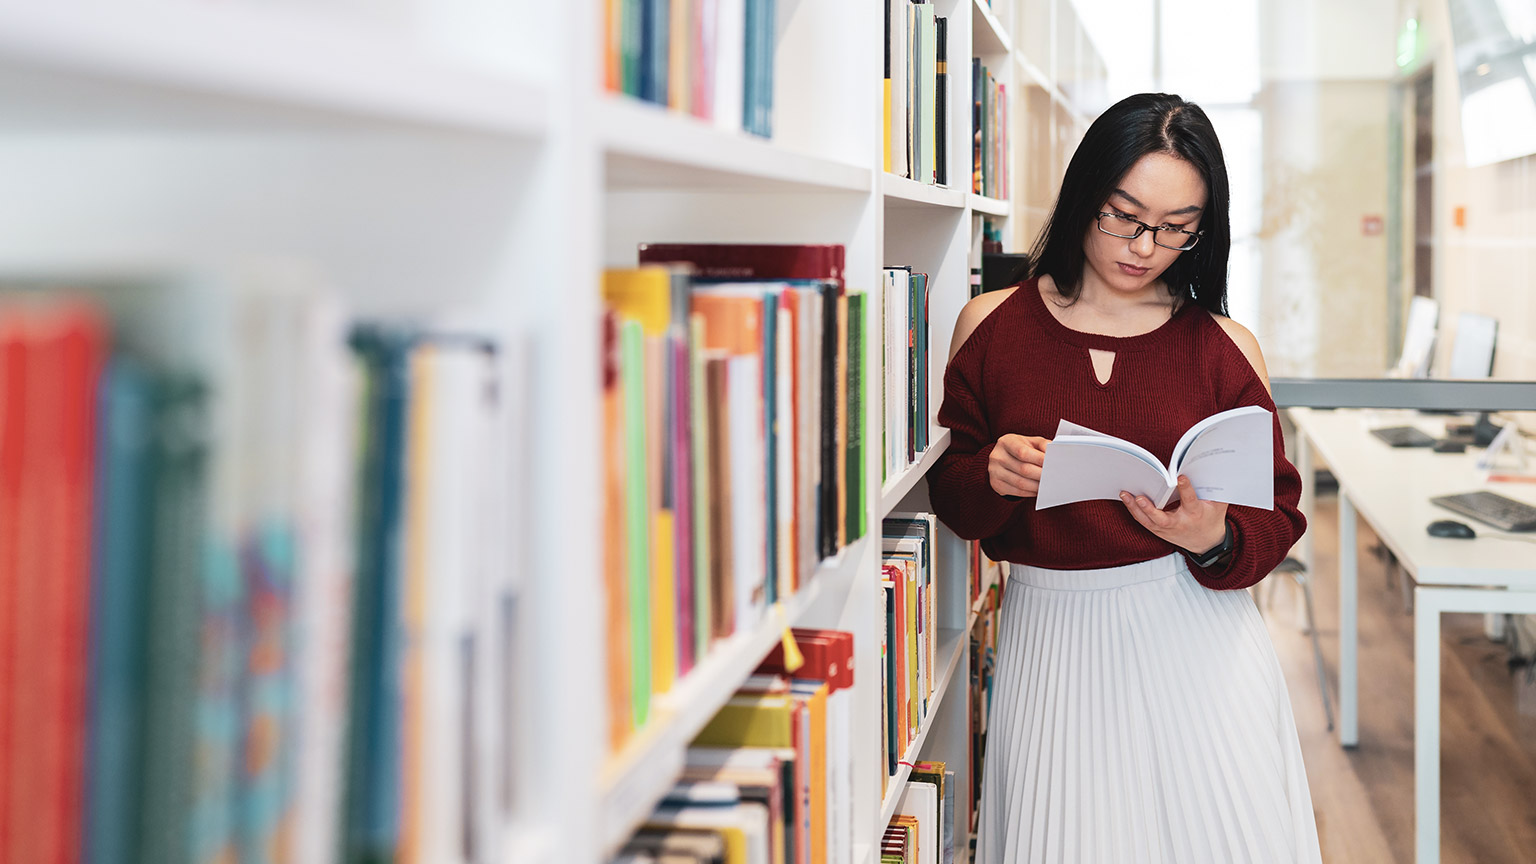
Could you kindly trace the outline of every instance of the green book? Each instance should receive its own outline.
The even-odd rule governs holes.
[[[650,518],[648,503],[650,499],[645,467],[647,450],[645,422],[644,335],[641,322],[630,318],[620,325],[620,371],[623,400],[625,442],[625,457],[630,469],[626,474],[626,521],[627,531],[632,674],[631,689],[634,724],[637,728],[646,724],[652,687],[651,678]]]
[[[846,411],[848,419],[847,451],[845,480],[848,491],[848,505],[846,515],[846,532],[849,543],[864,535],[867,520],[865,496],[864,443],[864,377],[865,305],[866,295],[862,292],[848,291],[848,353],[849,361]]]
[[[145,655],[146,662],[141,790],[141,822],[137,860],[159,864],[191,864],[194,844],[195,771],[193,742],[198,739],[197,717],[204,574],[208,549],[209,416],[207,387],[191,376],[165,376],[151,382],[151,436],[148,461],[148,502],[151,514]]]

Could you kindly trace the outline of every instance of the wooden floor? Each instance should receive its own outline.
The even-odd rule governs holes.
[[[1318,823],[1324,861],[1333,864],[1413,863],[1413,618],[1405,612],[1400,588],[1389,580],[1386,564],[1370,552],[1377,540],[1364,520],[1359,523],[1359,746],[1345,751],[1327,730],[1310,641],[1304,632],[1301,594],[1288,577],[1280,576],[1266,618],[1288,681]],[[1536,861],[1536,683],[1528,670],[1510,671],[1505,648],[1484,637],[1482,615],[1445,615],[1442,648],[1442,861],[1446,864],[1497,864]],[[1313,525],[1315,549],[1314,596],[1330,693],[1337,713],[1338,605],[1336,495],[1318,495]]]

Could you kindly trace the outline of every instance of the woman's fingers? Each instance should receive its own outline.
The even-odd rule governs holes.
[[[1122,500],[1140,524],[1156,532],[1160,532],[1168,528],[1177,517],[1173,514],[1161,510],[1154,506],[1152,502],[1144,496],[1131,495],[1127,492],[1121,492]]]
[[[992,472],[992,484],[995,490],[1002,494],[1007,494],[1028,497],[1036,495],[1038,490],[1038,484],[1011,472],[995,467]]]

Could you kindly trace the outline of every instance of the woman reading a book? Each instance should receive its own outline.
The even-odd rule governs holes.
[[[1285,683],[1266,628],[1246,588],[1268,575],[1304,530],[1298,473],[1288,461],[1256,338],[1225,316],[1229,231],[1227,174],[1216,134],[1202,109],[1173,95],[1142,94],[1117,103],[1092,124],[1069,164],[1052,214],[1033,251],[1029,280],[970,300],[957,321],[938,421],[952,431],[951,445],[928,476],[936,514],[962,538],[979,540],[990,558],[1012,564],[1004,602],[984,768],[977,862],[987,864],[1319,862],[1320,855],[1310,796]],[[1184,476],[1165,509],[1137,494],[1036,509],[1035,500],[1052,437],[1063,420],[1136,443],[1167,463],[1181,435],[1204,417],[1243,406],[1261,406],[1273,420],[1273,507],[1238,506],[1200,498]]]

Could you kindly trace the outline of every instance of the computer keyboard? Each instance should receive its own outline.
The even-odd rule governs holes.
[[[1505,531],[1517,532],[1536,531],[1536,507],[1486,490],[1467,493],[1434,497],[1430,499],[1432,503]]]
[[[1433,437],[1413,426],[1397,426],[1372,429],[1371,434],[1393,447],[1425,447],[1430,446],[1436,441]]]

